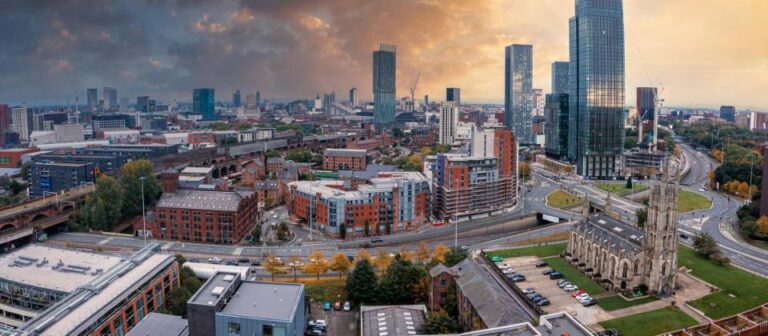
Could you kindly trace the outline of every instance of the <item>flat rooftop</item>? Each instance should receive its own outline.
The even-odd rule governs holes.
[[[237,211],[242,199],[253,194],[251,191],[225,191],[203,190],[180,189],[173,193],[163,193],[156,207],[161,208],[177,208],[195,210],[202,210],[225,211],[233,212]]]
[[[187,167],[182,170],[181,174],[210,174],[213,169],[213,168],[209,166],[210,167]]]
[[[219,272],[205,282],[197,292],[190,298],[188,302],[201,305],[210,306],[214,306],[221,296],[224,291],[231,287],[234,279],[240,274]],[[220,290],[216,288],[221,288]]]
[[[333,156],[359,157],[366,157],[367,153],[367,150],[361,149],[337,149],[329,148],[324,150],[324,155]]]
[[[11,281],[25,285],[68,293],[88,283],[117,265],[121,262],[121,258],[101,254],[62,249],[32,244],[0,257],[0,281]],[[100,268],[101,272],[97,273]]]
[[[304,292],[304,284],[298,284],[243,281],[228,303],[222,310],[223,314],[243,316],[262,319],[288,321],[292,321],[297,305],[301,302],[301,298]]]
[[[188,325],[188,321],[178,316],[152,312],[137,324],[134,328],[130,330],[126,336],[185,336],[189,335]]]
[[[423,305],[394,305],[390,306],[365,306],[361,307],[361,311],[362,319],[361,323],[362,331],[361,336],[408,335],[417,335],[421,329],[426,320],[426,307]]]

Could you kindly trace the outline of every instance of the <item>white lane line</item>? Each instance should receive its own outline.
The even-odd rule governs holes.
[[[240,256],[243,250],[243,248],[241,247],[239,247],[235,249],[232,254],[235,256]]]
[[[104,245],[110,242],[114,238],[110,237],[105,239],[104,239],[98,242],[99,245]]]

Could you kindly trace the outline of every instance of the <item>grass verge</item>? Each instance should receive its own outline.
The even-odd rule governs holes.
[[[633,184],[634,188],[626,188],[626,183],[602,183],[600,184],[596,184],[596,187],[600,189],[614,194],[620,196],[626,196],[630,194],[634,191],[635,193],[643,191],[648,189],[649,187],[645,185],[641,184],[636,184],[638,183]]]
[[[582,204],[583,200],[582,198],[564,191],[562,190],[557,190],[547,195],[547,205],[552,208],[563,209],[571,207]]]
[[[678,195],[678,213],[684,213],[696,210],[707,209],[711,207],[711,200],[706,197],[690,191],[681,190]]]
[[[346,279],[330,279],[312,280],[300,279],[298,282],[305,284],[305,294],[312,298],[312,300],[316,302],[331,301],[344,301],[346,297],[346,292],[345,288],[346,284]]]
[[[686,314],[675,307],[668,307],[660,309],[638,314],[627,316],[606,321],[600,323],[605,329],[616,329],[624,336],[647,336],[656,335],[680,329],[697,324],[696,320]]]
[[[678,265],[692,270],[691,274],[700,279],[720,288],[719,292],[709,295],[689,303],[713,319],[717,319],[733,315],[760,305],[768,301],[768,279],[753,274],[742,270],[730,265],[720,266],[714,262],[703,258],[696,254],[694,250],[681,245],[678,250]]]
[[[640,305],[658,300],[656,297],[647,297],[639,299],[631,300],[627,300],[619,295],[602,298],[598,300],[598,305],[606,311],[612,311],[630,307]]]

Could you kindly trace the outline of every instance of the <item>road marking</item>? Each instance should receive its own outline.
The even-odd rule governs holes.
[[[167,243],[166,243],[161,246],[161,250],[167,250],[171,248],[173,244],[169,242]]]
[[[103,240],[98,242],[99,245],[104,245],[110,242],[110,241],[114,238],[110,237],[108,238],[107,238]]]
[[[235,249],[232,254],[236,256],[240,256],[243,250],[243,248],[239,247]]]

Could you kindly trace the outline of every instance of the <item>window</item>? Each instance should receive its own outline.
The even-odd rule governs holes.
[[[136,305],[138,310],[137,316],[139,321],[143,320],[143,319],[145,315],[145,311],[144,302],[143,298],[139,297],[136,301]]]
[[[447,281],[445,279],[441,279],[440,282],[440,286],[442,287],[446,287],[447,285]]]
[[[101,330],[100,335],[103,336],[112,336],[111,330],[109,325],[107,325]]]
[[[229,321],[227,330],[228,334],[226,335],[231,336],[240,336],[240,324],[235,322],[230,322]]]
[[[114,320],[114,328],[116,336],[123,336],[125,335],[122,324],[122,315],[118,313],[118,317]]]

